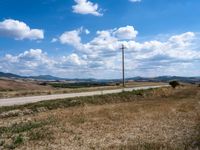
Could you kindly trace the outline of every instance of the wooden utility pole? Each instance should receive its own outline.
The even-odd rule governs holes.
[[[125,72],[124,59],[124,53],[125,47],[122,43],[121,51],[122,49],[122,82],[124,88],[125,86]]]

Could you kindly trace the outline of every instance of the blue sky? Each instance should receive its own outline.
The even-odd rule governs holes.
[[[120,52],[119,48],[122,43],[126,46],[126,77],[137,76],[149,76],[170,75],[193,76],[199,76],[200,72],[199,66],[200,62],[199,38],[200,24],[199,18],[200,14],[200,0],[99,0],[20,0],[16,1],[12,0],[0,0],[0,71],[28,75],[48,74],[62,77],[75,78],[88,78],[92,77],[99,78],[119,78],[121,74],[120,71]]]

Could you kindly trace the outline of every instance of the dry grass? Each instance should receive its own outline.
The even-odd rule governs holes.
[[[78,105],[62,107],[60,104],[56,106],[52,105],[51,110],[44,107],[51,104],[49,103],[43,105],[44,111],[38,112],[34,112],[30,114],[26,114],[21,116],[1,118],[0,123],[0,129],[4,129],[0,137],[0,149],[8,149],[8,142],[17,149],[59,149],[57,150],[66,149],[95,149],[144,150],[157,150],[164,149],[175,150],[173,149],[187,150],[200,148],[200,89],[196,87],[188,87],[181,87],[175,90],[170,88],[166,88],[135,92],[129,92],[104,96],[81,98],[82,104]],[[43,123],[50,117],[54,120],[47,123]],[[17,130],[11,128],[18,123]],[[22,106],[29,110],[28,106]],[[19,127],[24,127],[20,130]],[[21,132],[14,132],[12,131],[19,131]],[[64,103],[60,101],[62,105]]]
[[[37,83],[33,81],[28,81],[27,79],[27,81],[19,79],[20,80],[15,79],[17,80],[12,79],[14,80],[10,79],[0,79],[0,91],[12,91],[27,90],[27,89],[30,90],[39,90],[37,91],[44,89],[53,89],[49,86],[46,86],[46,87],[38,85]]]
[[[25,96],[42,95],[61,94],[66,93],[79,92],[94,91],[98,90],[115,89],[119,88],[119,86],[113,85],[115,84],[108,86],[93,87],[75,88],[54,88],[50,86],[51,85],[45,86],[39,85],[37,81],[21,80],[22,79],[16,80],[9,79],[11,80],[5,79],[0,79],[0,98],[5,98],[18,97]],[[147,86],[151,85],[152,86],[157,85],[161,85],[165,83],[142,82],[127,82],[127,87]]]

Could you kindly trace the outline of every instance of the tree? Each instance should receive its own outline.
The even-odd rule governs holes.
[[[177,81],[171,81],[170,80],[169,85],[171,85],[172,88],[175,88],[181,84]]]

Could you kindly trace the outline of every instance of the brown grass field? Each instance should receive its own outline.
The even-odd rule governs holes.
[[[88,150],[92,149],[119,150],[196,150],[200,149],[200,87],[194,86],[183,86],[176,89],[169,88],[165,88],[127,92],[116,94],[80,98],[72,99],[58,100],[25,105],[21,106],[5,107],[0,108],[0,149],[41,150]]]
[[[75,92],[73,93],[80,92],[93,91],[97,90],[116,89],[121,87],[119,86],[114,85],[106,86],[92,87],[74,88],[55,88],[49,85],[45,86],[39,85],[37,81],[25,80],[17,79],[19,80],[9,79],[0,79],[0,98],[7,98],[16,97],[29,96],[46,95],[57,94],[70,93]],[[157,85],[161,85],[165,83],[143,82],[127,82],[127,87],[147,86],[151,85],[152,86]]]

